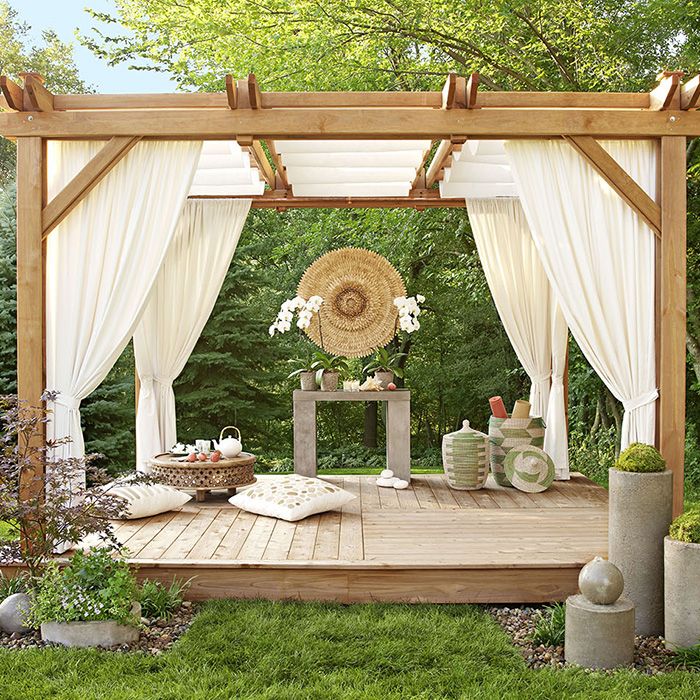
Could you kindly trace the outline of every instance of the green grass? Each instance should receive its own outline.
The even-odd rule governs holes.
[[[700,697],[699,675],[679,671],[652,678],[626,671],[606,675],[575,670],[557,671],[530,671],[495,622],[481,610],[467,606],[339,605],[229,601],[208,603],[188,633],[170,651],[160,657],[81,650],[46,649],[15,652],[0,650],[0,699],[5,700],[99,700],[222,700],[249,698],[258,700],[345,699],[371,700],[463,698],[467,700],[590,698],[622,700],[655,698],[691,700]]]

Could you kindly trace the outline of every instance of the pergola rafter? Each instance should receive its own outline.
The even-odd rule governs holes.
[[[24,87],[4,76],[0,80],[0,134],[18,141],[18,391],[21,399],[37,405],[44,387],[44,238],[139,139],[228,140],[244,145],[270,189],[260,196],[252,196],[253,206],[285,209],[289,207],[464,206],[464,200],[443,198],[433,185],[438,182],[455,148],[471,139],[566,138],[649,225],[660,239],[657,271],[657,373],[660,397],[657,442],[675,476],[675,510],[682,508],[685,411],[685,138],[700,136],[700,76],[683,82],[679,72],[666,72],[652,93],[595,93],[479,92],[476,73],[469,78],[449,75],[443,91],[416,93],[394,92],[262,92],[254,75],[238,81],[227,75],[225,92],[159,95],[52,95],[37,74],[25,74]],[[408,197],[295,197],[291,195],[289,178],[274,142],[290,140],[415,140],[441,143],[430,163],[426,153],[408,185]],[[51,202],[46,203],[46,139],[103,139],[109,142]],[[596,141],[607,138],[657,140],[660,150],[658,201],[653,201]]]

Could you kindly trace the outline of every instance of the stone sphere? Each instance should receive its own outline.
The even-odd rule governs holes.
[[[579,588],[584,597],[592,603],[602,605],[610,605],[616,602],[623,592],[624,582],[622,573],[614,564],[600,557],[596,557],[581,569],[578,580]]]

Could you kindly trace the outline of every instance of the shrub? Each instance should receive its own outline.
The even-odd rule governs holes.
[[[616,456],[616,432],[613,425],[608,429],[599,429],[592,436],[587,430],[573,429],[569,436],[569,455],[571,472],[576,471],[580,472],[597,483],[607,486],[608,482],[608,470],[615,466]]]
[[[653,446],[641,443],[631,443],[621,454],[614,467],[621,471],[645,473],[661,472],[665,470],[666,466],[666,462],[657,450]]]
[[[700,644],[698,644],[693,646],[679,650],[675,653],[671,663],[676,668],[688,671],[700,671]]]
[[[49,562],[42,577],[36,582],[30,610],[30,622],[36,626],[49,621],[63,622],[113,620],[123,624],[139,624],[131,610],[133,603],[137,598],[137,588],[135,579],[126,561],[114,557],[108,548],[94,548],[87,553],[76,552],[67,566],[61,570],[55,561]]]
[[[548,646],[560,646],[564,644],[565,628],[565,604],[561,603],[555,603],[539,612],[535,622],[535,627],[532,637],[532,641],[538,644],[542,644]]]
[[[700,544],[700,510],[692,510],[684,513],[676,518],[671,524],[669,530],[669,535],[672,539],[684,542]]]
[[[16,593],[26,592],[29,586],[29,582],[27,577],[23,575],[16,575],[13,577],[7,577],[0,571],[0,601]]]
[[[190,581],[184,582],[174,578],[169,587],[157,581],[145,580],[139,593],[139,598],[142,608],[142,615],[147,618],[158,618],[168,620],[182,606],[184,592],[189,588]]]

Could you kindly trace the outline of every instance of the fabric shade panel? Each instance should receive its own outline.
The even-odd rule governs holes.
[[[48,389],[59,392],[47,430],[48,438],[70,438],[71,442],[60,447],[58,452],[61,457],[80,457],[84,455],[84,444],[80,418],[80,402],[101,383],[132,336],[172,240],[179,214],[190,187],[201,149],[201,141],[142,141],[133,148],[56,228],[47,239],[46,263],[46,382]],[[54,197],[100,149],[103,142],[85,141],[48,141],[48,198]]]
[[[439,183],[441,197],[456,197],[468,199],[503,197],[518,197],[518,192],[513,177],[509,160],[505,152],[504,142],[500,140],[469,140],[458,149],[452,152],[452,164],[445,168],[443,178]]]
[[[141,384],[136,422],[137,467],[138,471],[149,471],[148,461],[155,455],[169,450],[177,441],[175,398],[172,383],[182,371],[211,313],[228,270],[251,204],[250,199],[189,199],[182,210],[175,235],[134,335],[134,347],[136,367]]]
[[[279,153],[294,195],[298,196],[357,197],[408,196],[414,179],[431,145],[430,140],[358,140],[336,141],[310,140],[306,141],[275,141],[275,149]]]
[[[530,398],[532,415],[547,419],[545,438],[546,450],[554,462],[557,479],[569,479],[567,428],[563,395],[563,371],[566,360],[567,328],[532,238],[524,212],[518,199],[511,198],[467,199],[467,210],[482,266],[497,310],[516,355],[531,381]],[[557,369],[557,391],[550,391],[554,363]],[[552,362],[555,348],[557,352],[556,363]]]
[[[265,184],[261,179],[257,167],[251,167],[250,155],[241,148],[236,141],[205,141],[202,146],[202,150],[192,184],[189,192],[190,196],[230,196],[259,195],[264,192]]]
[[[588,162],[563,140],[518,140],[506,144],[521,198],[542,263],[555,290],[572,334],[588,361],[624,408],[621,443],[623,449],[632,442],[655,443],[655,403],[658,396],[655,371],[655,236],[641,218],[603,179]],[[654,142],[642,140],[602,141],[601,144],[651,197],[655,197],[657,160]]]

